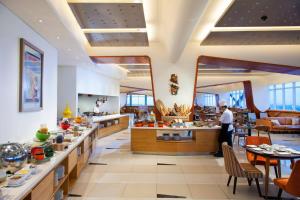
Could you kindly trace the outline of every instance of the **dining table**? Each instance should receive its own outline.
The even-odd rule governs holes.
[[[257,155],[265,158],[265,168],[264,187],[264,197],[266,198],[270,197],[268,195],[269,186],[270,170],[270,160],[277,160],[278,162],[278,176],[280,179],[281,175],[281,160],[290,160],[291,162],[291,166],[293,166],[295,161],[295,159],[300,159],[300,152],[292,149],[291,151],[269,151],[262,149],[264,148],[255,147],[251,145],[249,145],[245,147],[247,152],[254,154],[254,166],[257,159]]]

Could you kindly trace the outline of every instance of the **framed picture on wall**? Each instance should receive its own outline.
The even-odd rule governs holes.
[[[33,45],[24,39],[22,37],[20,40],[20,79],[19,84],[20,82],[19,93],[19,112],[27,112],[38,111],[42,110],[43,106],[43,63],[44,55],[43,51]]]

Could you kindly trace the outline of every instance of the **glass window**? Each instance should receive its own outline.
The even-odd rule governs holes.
[[[149,106],[153,106],[154,104],[153,97],[151,96],[147,96],[147,105]]]
[[[269,86],[269,96],[270,108],[273,109],[277,109],[282,110],[280,109],[291,110],[295,110],[300,111],[300,82],[291,82],[293,83],[288,83],[273,85]]]
[[[131,98],[131,105],[134,106],[141,106],[145,105],[145,95],[132,95]]]
[[[300,87],[296,88],[295,89],[295,110],[300,111]]]
[[[281,89],[282,88],[282,84],[278,84],[274,87],[276,87],[276,89]]]
[[[283,108],[283,94],[281,88],[280,90],[276,90],[276,100],[275,98],[276,104],[276,109],[282,110]]]
[[[216,106],[216,102],[215,95],[213,94],[204,94],[204,106]]]
[[[127,95],[126,104],[128,106],[130,106],[131,105],[130,96],[131,95]]]
[[[239,90],[235,91],[231,91],[230,94],[230,107],[235,107],[244,108],[245,106],[245,102],[244,91],[242,90]]]
[[[285,88],[285,104],[284,102],[285,106],[285,109],[288,110],[293,110],[293,88],[291,87],[289,88]]]

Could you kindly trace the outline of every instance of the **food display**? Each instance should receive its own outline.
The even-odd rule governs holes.
[[[63,119],[63,121],[61,123],[61,127],[64,131],[65,130],[69,129],[71,125],[68,119]]]
[[[48,129],[46,125],[42,124],[40,128],[36,133],[36,138],[40,141],[42,142],[47,140],[50,136],[50,132],[49,134]]]
[[[156,106],[159,112],[160,112],[162,116],[179,116],[186,117],[190,115],[191,113],[191,107],[187,105],[183,104],[184,105],[179,105],[179,106],[175,103],[173,107],[174,108],[169,108],[165,106],[163,102],[161,100],[157,100],[156,102]]]
[[[14,172],[15,171],[21,168],[26,161],[28,156],[28,155],[25,149],[21,144],[17,143],[7,143],[5,144],[1,144],[0,147],[0,162],[2,163],[3,167],[7,167],[9,170]]]
[[[83,123],[81,122],[83,121],[81,116],[77,116],[74,120],[75,123],[79,124]]]
[[[63,117],[68,119],[71,118],[72,118],[72,112],[70,106],[67,104],[63,113]]]

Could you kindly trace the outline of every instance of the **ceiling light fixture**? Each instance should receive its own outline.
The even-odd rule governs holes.
[[[214,27],[212,30],[212,32],[225,32],[242,31],[287,31],[300,30],[300,26],[271,26],[269,27]]]
[[[43,20],[41,19],[38,20],[39,23],[43,23]]]
[[[146,28],[110,28],[106,29],[82,29],[84,33],[132,33],[147,32]]]
[[[60,37],[61,36],[56,36],[56,40],[57,38],[59,41]]]
[[[141,3],[144,1],[140,0],[67,0],[68,3]]]

